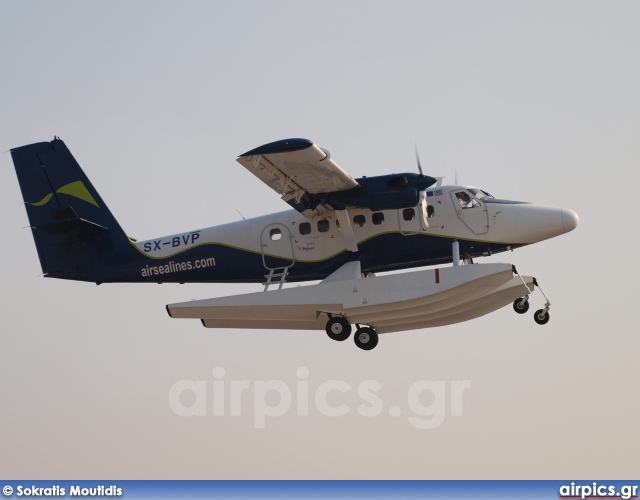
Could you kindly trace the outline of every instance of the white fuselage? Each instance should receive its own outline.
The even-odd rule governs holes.
[[[347,250],[351,231],[357,246],[382,234],[393,233],[406,236],[407,245],[411,245],[412,237],[420,235],[462,240],[519,246],[533,243],[557,236],[575,228],[578,222],[577,214],[570,210],[526,203],[497,200],[490,198],[480,199],[472,195],[472,188],[467,186],[444,186],[426,190],[430,216],[425,221],[420,215],[421,207],[377,211],[359,208],[348,209],[351,229],[340,223],[335,210],[308,219],[296,211],[291,210],[190,232],[177,234],[135,243],[141,253],[153,259],[166,259],[196,247],[209,244],[220,245],[262,255],[300,262],[315,262],[329,259]],[[455,194],[465,192],[471,197],[474,204],[463,208]]]

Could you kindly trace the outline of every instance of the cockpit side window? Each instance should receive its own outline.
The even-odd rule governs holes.
[[[476,208],[481,206],[479,202],[473,198],[465,191],[462,191],[455,193],[458,202],[463,210],[464,209]]]

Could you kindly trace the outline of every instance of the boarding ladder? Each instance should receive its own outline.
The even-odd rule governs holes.
[[[286,283],[286,278],[288,275],[288,269],[292,266],[287,266],[282,268],[271,268],[269,274],[263,276],[268,280],[264,284],[264,292],[268,291],[269,286],[273,285],[278,284],[278,290],[282,289],[283,284]]]

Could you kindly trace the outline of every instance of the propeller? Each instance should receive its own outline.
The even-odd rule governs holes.
[[[417,141],[416,140],[415,147],[415,151],[417,164],[420,176],[420,177],[424,177],[423,169],[422,169],[419,157],[417,145]]]

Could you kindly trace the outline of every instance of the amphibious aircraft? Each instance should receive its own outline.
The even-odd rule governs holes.
[[[291,207],[288,211],[143,241],[128,237],[61,139],[14,148],[11,152],[43,272],[46,277],[102,283],[131,282],[168,283],[202,282],[215,283],[263,283],[263,291],[166,305],[170,317],[200,319],[205,327],[323,330],[334,340],[346,340],[356,325],[355,344],[366,351],[378,345],[378,334],[453,324],[481,316],[511,303],[518,314],[526,312],[537,281],[532,276],[521,276],[511,264],[476,264],[473,259],[511,250],[561,235],[576,228],[580,218],[571,210],[497,198],[484,189],[463,185],[444,186],[439,179],[424,174],[418,160],[418,171],[354,179],[334,161],[329,152],[306,139],[286,139],[264,145],[239,155],[237,162],[272,189]],[[550,302],[542,292],[547,302],[533,315],[536,322],[544,325],[549,319]],[[427,270],[376,274],[427,266],[437,266]],[[317,280],[321,283],[282,287],[286,284]]]

